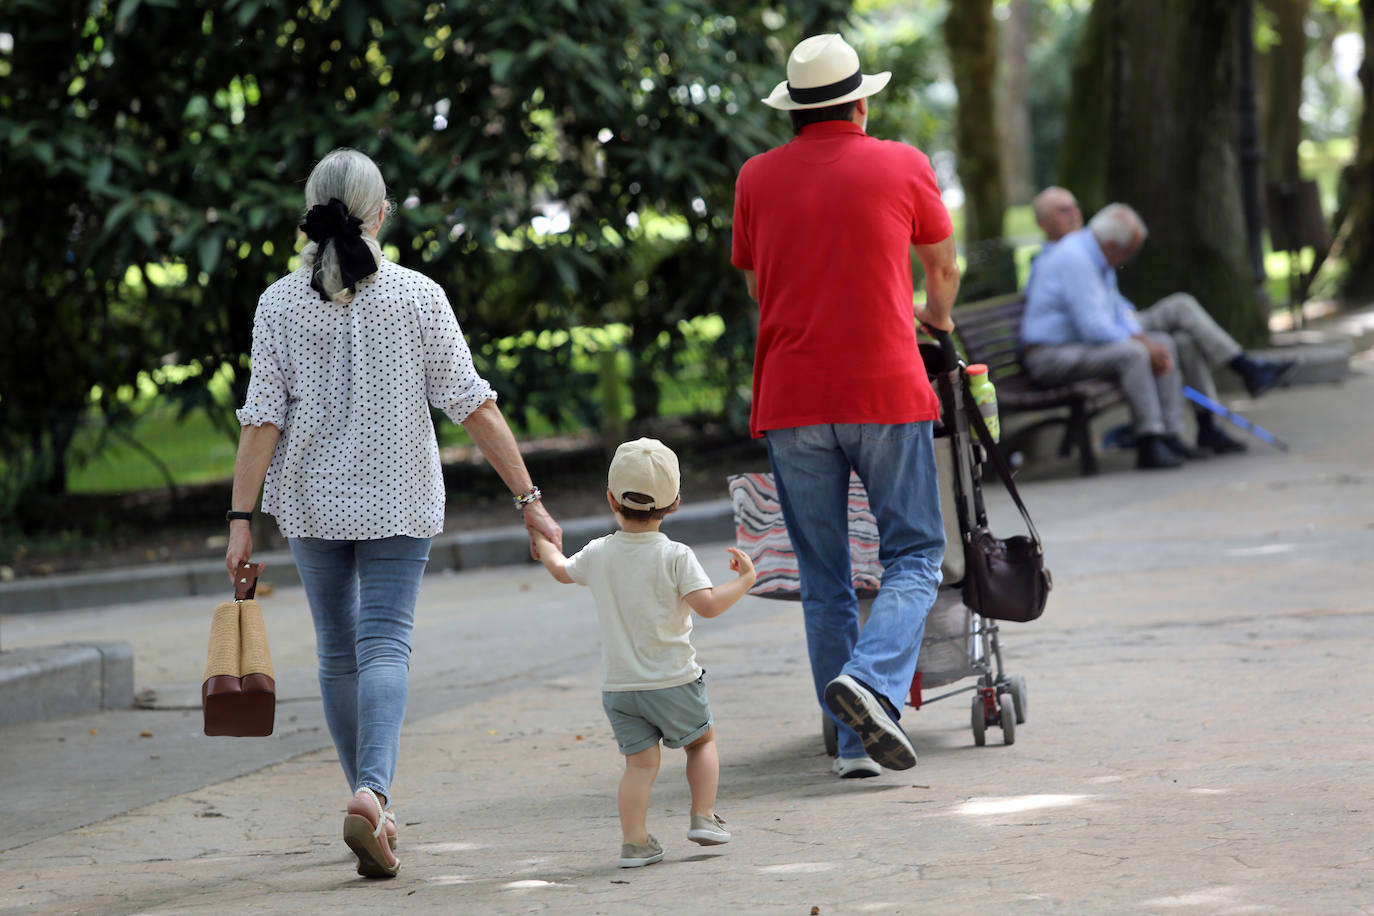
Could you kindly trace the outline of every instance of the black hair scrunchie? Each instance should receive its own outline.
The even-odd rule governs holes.
[[[352,289],[358,281],[376,272],[377,264],[372,252],[362,238],[362,220],[350,214],[344,203],[337,198],[331,198],[327,204],[318,204],[311,207],[301,228],[309,239],[321,246],[332,241],[338,256],[341,279],[344,286]],[[330,298],[323,289],[317,274],[312,277],[311,285],[326,302]]]

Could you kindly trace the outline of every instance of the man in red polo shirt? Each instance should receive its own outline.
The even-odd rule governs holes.
[[[917,346],[915,321],[948,330],[959,277],[949,219],[927,157],[909,144],[873,139],[865,133],[869,97],[886,86],[891,74],[863,75],[856,52],[838,35],[817,35],[800,42],[789,57],[786,76],[764,103],[790,113],[796,137],[787,144],[751,158],[739,172],[736,191],[732,263],[745,272],[750,294],[760,305],[750,431],[766,440],[785,521],[798,559],[808,647],[818,697],[838,724],[839,753],[833,771],[844,777],[877,775],[880,766],[903,770],[916,764],[916,754],[897,721],[916,666],[925,620],[939,584],[944,543],[931,427],[940,412]],[[883,581],[861,634],[850,571],[846,496],[851,469],[864,481],[879,530]],[[914,307],[910,254],[913,247],[926,272],[926,305]]]

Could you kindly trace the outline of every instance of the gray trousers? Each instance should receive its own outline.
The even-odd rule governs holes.
[[[1243,352],[1241,346],[1217,324],[1193,296],[1186,293],[1175,293],[1160,300],[1149,308],[1138,313],[1138,318],[1144,330],[1167,333],[1173,338],[1183,382],[1216,401],[1217,393],[1210,368],[1227,362]]]
[[[1079,343],[1034,346],[1026,352],[1023,362],[1031,378],[1040,385],[1053,386],[1090,378],[1104,378],[1112,380],[1121,388],[1129,404],[1137,435],[1183,434],[1182,379],[1173,338],[1165,332],[1146,331],[1147,336],[1168,348],[1175,356],[1173,368],[1161,375],[1155,375],[1151,366],[1149,352],[1141,340],[1130,338],[1114,343],[1091,344]]]

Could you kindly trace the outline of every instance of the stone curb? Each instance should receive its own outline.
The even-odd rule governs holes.
[[[133,646],[126,642],[98,642],[39,647],[0,652],[0,725],[9,725],[74,714],[100,708],[115,709],[132,707],[134,693]]]
[[[51,577],[0,584],[0,612],[14,615],[46,612],[197,595],[220,598],[228,592],[227,575],[222,562],[211,560],[179,564],[166,564]],[[528,536],[522,526],[513,525],[436,537],[434,541],[427,573],[455,571],[531,562]],[[690,544],[733,540],[735,533],[732,507],[728,498],[688,505],[664,520],[663,531],[671,537]],[[614,523],[607,517],[575,519],[563,523],[566,552],[574,552],[596,537],[609,533]],[[279,587],[299,584],[299,577],[289,550],[261,554],[256,558],[268,564],[263,580]]]

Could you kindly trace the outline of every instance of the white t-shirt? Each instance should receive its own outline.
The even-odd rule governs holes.
[[[458,423],[496,393],[475,369],[469,349],[442,288],[421,274],[384,260],[371,281],[360,285],[351,304],[324,301],[310,286],[310,269],[303,267],[272,284],[260,298],[253,326],[252,372],[244,406],[236,414],[242,426],[271,423],[283,431],[265,478],[262,511],[275,517],[283,536],[365,541],[399,535],[421,538],[437,535],[443,528],[445,496],[430,404]]]
[[[567,561],[566,572],[576,582],[589,587],[595,597],[603,647],[603,691],[662,689],[692,682],[703,674],[690,641],[692,627],[691,610],[683,598],[689,593],[713,586],[691,549],[659,532],[632,533],[622,531],[594,540]]]

